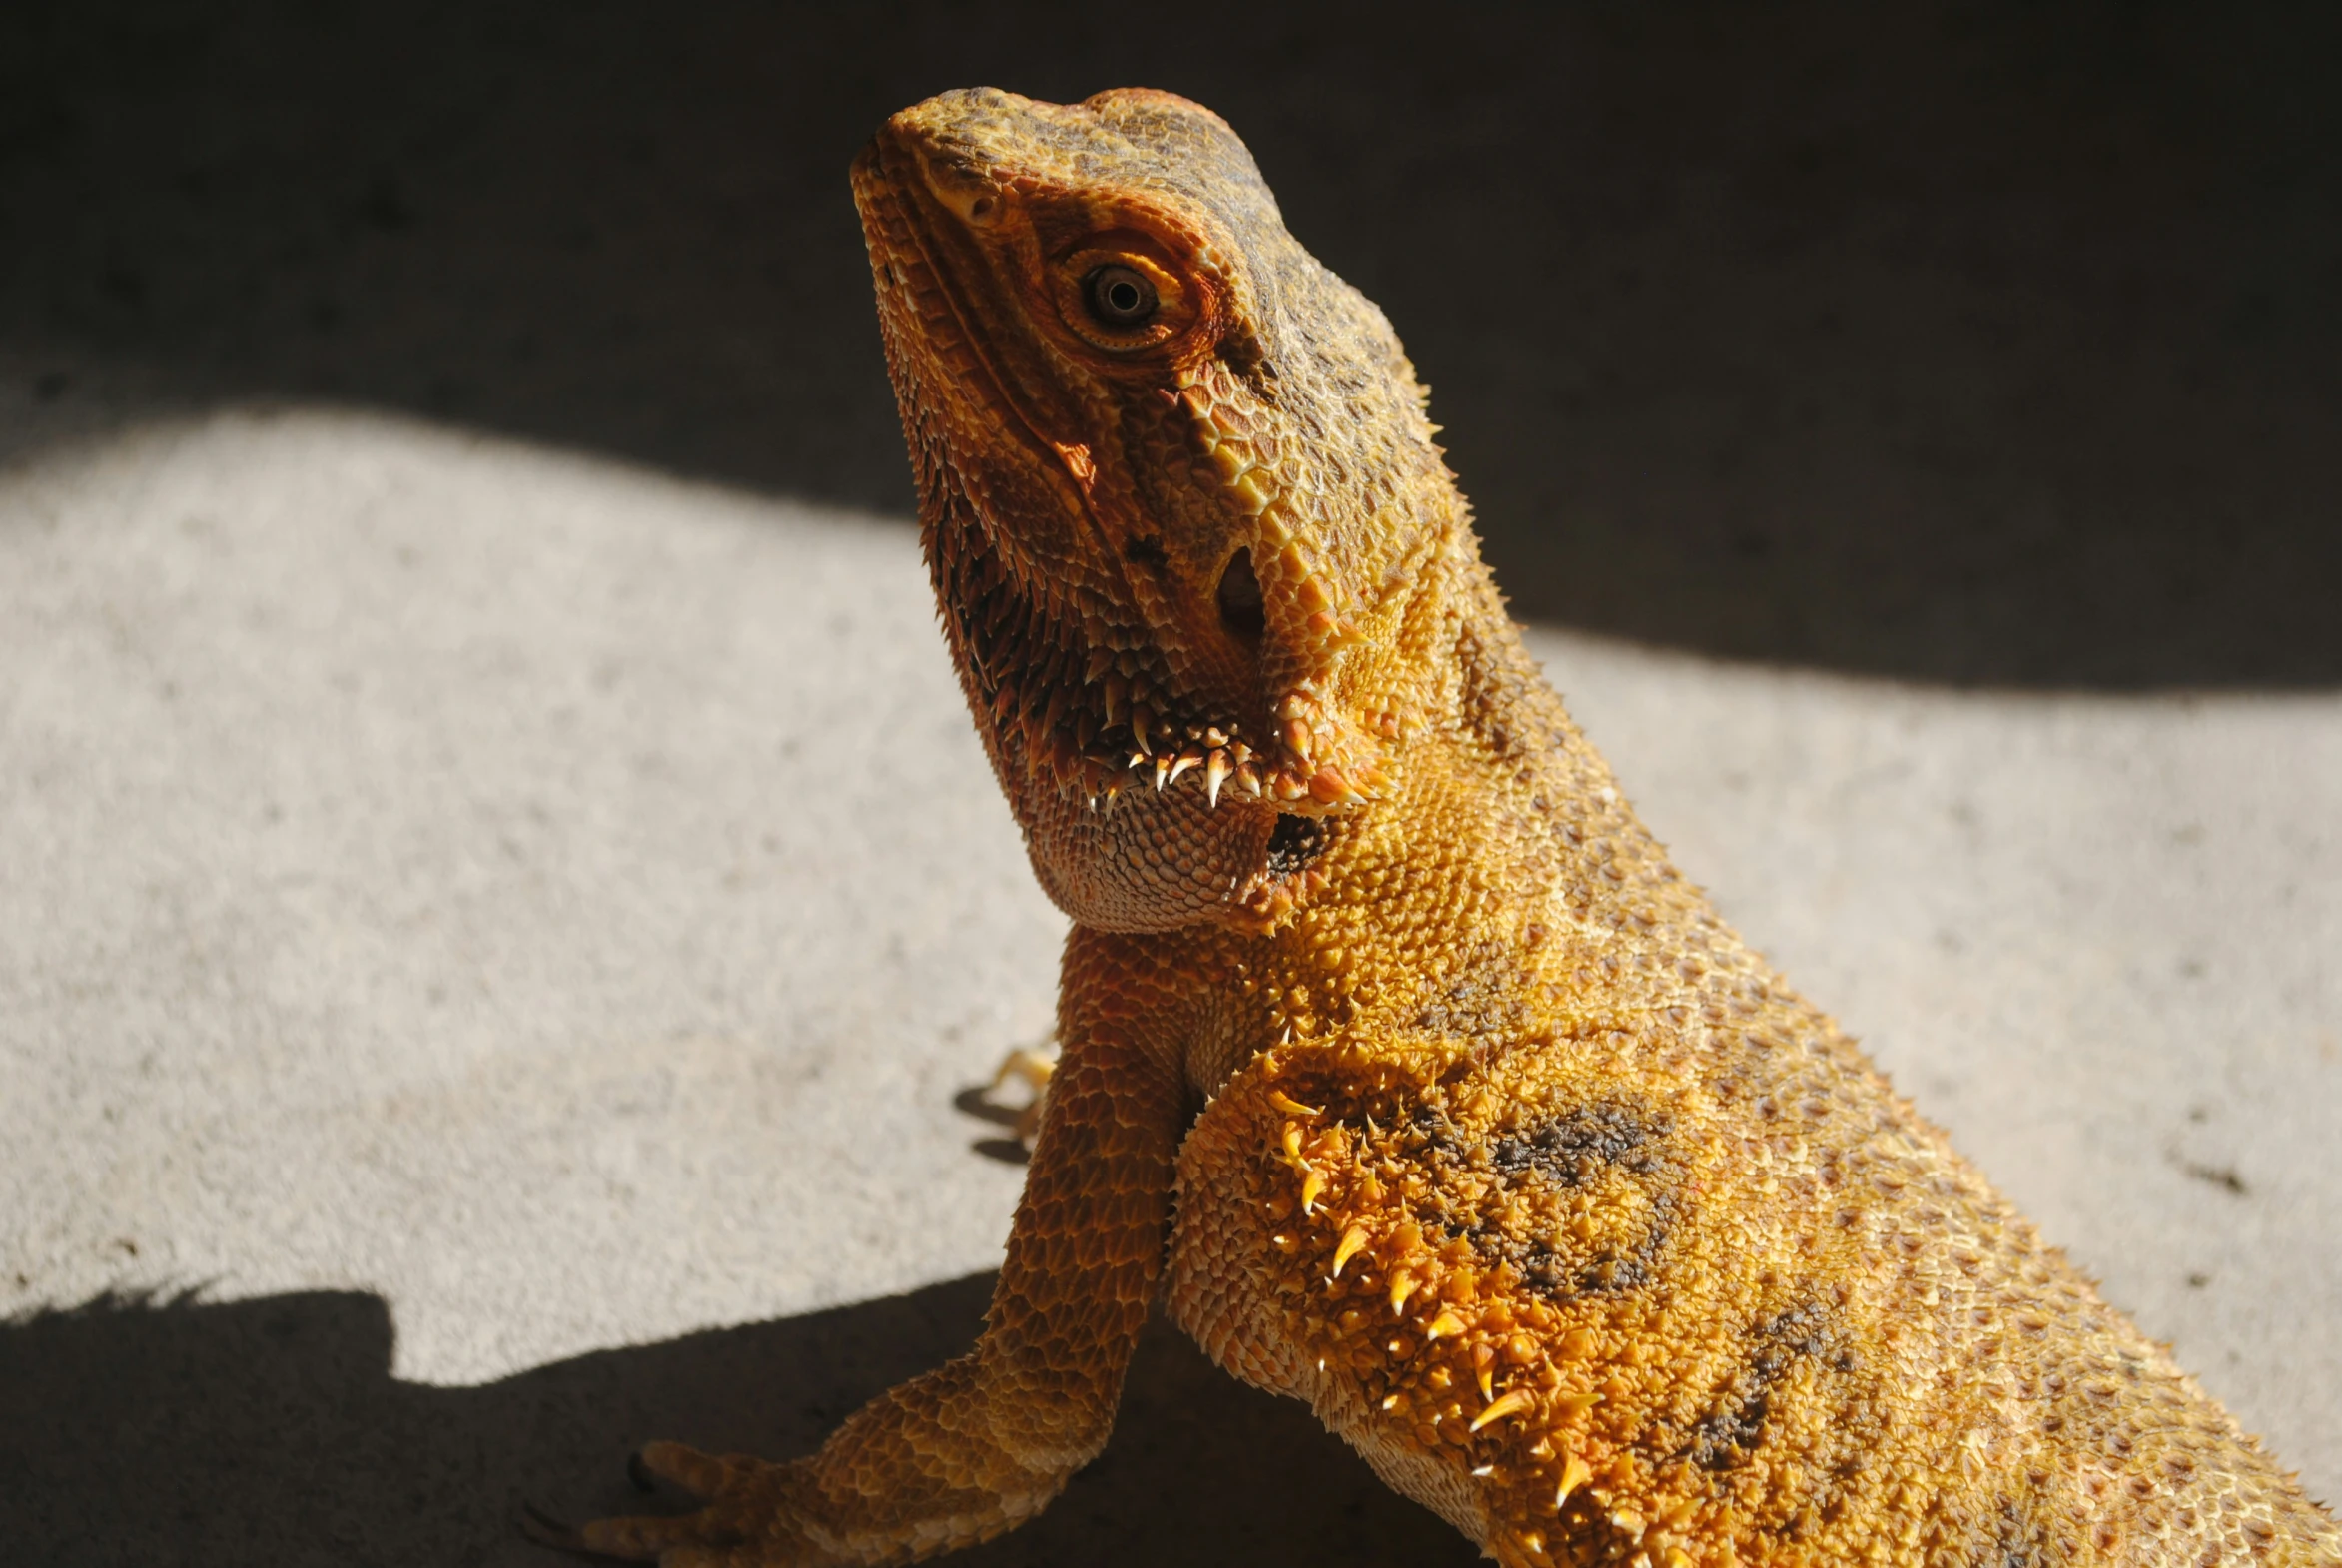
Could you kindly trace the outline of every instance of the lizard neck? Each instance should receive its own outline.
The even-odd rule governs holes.
[[[1242,1024],[1202,1032],[1188,1067],[1198,1088],[1210,1094],[1259,1047],[1350,1040],[1382,1050],[1486,1050],[1590,1028],[1630,1025],[1631,1016],[1669,1005],[1681,982],[1675,972],[1642,974],[1659,950],[1739,963],[1739,945],[1642,826],[1532,660],[1485,567],[1467,550],[1456,561],[1442,606],[1436,704],[1403,753],[1393,797],[1337,822],[1310,841],[1310,889],[1289,917],[1268,934],[1217,937],[1209,945],[1246,1000]]]

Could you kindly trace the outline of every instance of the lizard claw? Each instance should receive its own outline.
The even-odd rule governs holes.
[[[1049,1085],[1057,1064],[1055,1057],[1046,1053],[1052,1039],[1045,1039],[1038,1048],[1021,1048],[1010,1052],[997,1071],[990,1087],[996,1091],[1013,1078],[1023,1081],[1031,1092],[1031,1098],[1017,1114],[1014,1129],[1018,1141],[1029,1151],[1037,1138],[1047,1100]]]
[[[671,1482],[697,1497],[713,1498],[749,1478],[755,1470],[773,1468],[745,1457],[720,1458],[672,1441],[655,1441],[644,1445],[629,1456],[628,1475],[643,1490],[654,1490],[657,1479]]]
[[[554,1550],[580,1555],[593,1555],[577,1530],[543,1511],[524,1499],[520,1505],[519,1527],[522,1534],[535,1544]]]
[[[705,1502],[694,1511],[673,1515],[642,1515],[601,1519],[574,1529],[524,1503],[522,1532],[539,1545],[580,1555],[657,1562],[664,1568],[789,1568],[826,1560],[811,1548],[793,1524],[786,1477],[790,1468],[738,1456],[716,1457],[674,1442],[653,1442],[629,1457],[627,1471],[635,1487],[651,1492],[659,1481],[670,1482]]]

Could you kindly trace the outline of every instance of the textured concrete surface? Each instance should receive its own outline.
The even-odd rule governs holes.
[[[0,423],[25,438],[0,477],[0,1512],[11,1562],[541,1562],[508,1529],[519,1494],[577,1513],[627,1505],[619,1462],[652,1434],[779,1453],[805,1448],[859,1398],[962,1347],[974,1331],[1020,1177],[970,1088],[1046,1023],[1060,921],[1034,890],[951,683],[907,527],[440,425],[325,407],[256,406],[82,423],[5,365]],[[1728,664],[1555,631],[1538,635],[1550,672],[1684,867],[1811,993],[1840,1012],[1927,1110],[2326,1497],[2342,1488],[2342,696],[1966,694]],[[1145,1347],[1117,1444],[1050,1515],[971,1561],[1468,1561],[1444,1526],[1386,1494],[1300,1411],[1239,1390],[1160,1331]]]

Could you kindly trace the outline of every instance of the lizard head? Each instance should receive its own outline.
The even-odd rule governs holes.
[[[1114,929],[1163,929],[1225,907],[1272,921],[1302,890],[1295,850],[1389,791],[1420,693],[1434,566],[1466,525],[1410,365],[1382,314],[1296,244],[1242,142],[1209,111],[1166,93],[1126,89],[1063,107],[982,88],[940,95],[890,119],[853,165],[885,347],[920,493],[924,546],[962,682],[1045,886],[1077,919]]]

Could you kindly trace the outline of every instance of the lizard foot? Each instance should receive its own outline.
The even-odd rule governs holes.
[[[715,1457],[674,1442],[652,1442],[631,1458],[628,1471],[638,1486],[647,1487],[649,1477],[662,1478],[705,1500],[703,1507],[682,1515],[646,1515],[601,1519],[572,1529],[530,1507],[525,1510],[522,1532],[541,1545],[581,1555],[657,1563],[660,1568],[812,1568],[831,1561],[791,1523],[789,1484],[792,1468],[741,1456]]]
[[[1019,1141],[1030,1151],[1037,1137],[1047,1099],[1049,1085],[1058,1063],[1048,1050],[1054,1042],[1054,1035],[1041,1041],[1037,1047],[1011,1050],[989,1086],[995,1092],[1013,1078],[1023,1081],[1032,1097],[1017,1116],[1014,1129]]]

